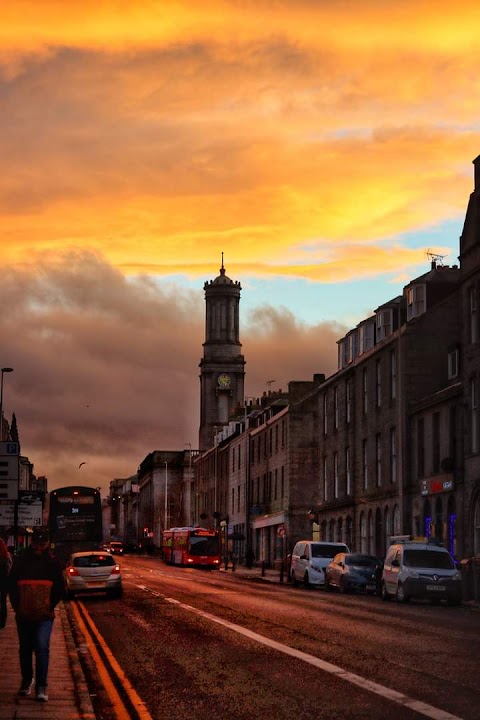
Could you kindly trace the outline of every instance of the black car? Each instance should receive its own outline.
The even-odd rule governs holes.
[[[381,560],[374,556],[358,553],[338,553],[327,566],[325,570],[325,589],[330,591],[333,587],[337,587],[341,592],[362,591],[378,594],[381,580],[381,576],[383,564]]]

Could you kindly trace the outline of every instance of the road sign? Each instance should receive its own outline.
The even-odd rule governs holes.
[[[0,455],[0,499],[5,500],[15,500],[18,498],[19,482],[19,455]]]

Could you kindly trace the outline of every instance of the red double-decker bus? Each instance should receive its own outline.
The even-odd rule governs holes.
[[[169,564],[183,566],[201,566],[215,568],[220,567],[221,559],[220,532],[199,527],[179,527],[165,530],[162,537],[162,548],[164,561]]]

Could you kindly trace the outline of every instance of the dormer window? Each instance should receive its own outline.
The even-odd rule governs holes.
[[[406,291],[407,297],[407,320],[410,320],[424,313],[426,309],[425,296],[425,285],[423,284],[409,286]]]
[[[376,326],[377,334],[376,332],[377,341],[382,340],[391,335],[393,330],[393,312],[391,309],[379,311],[376,315]]]
[[[373,322],[368,322],[360,326],[359,330],[359,334],[360,354],[364,353],[373,348],[374,344],[374,329],[375,327]]]
[[[347,365],[348,361],[348,339],[344,338],[338,342],[338,369],[342,369]]]
[[[359,353],[358,342],[358,332],[355,330],[348,335],[347,338],[348,347],[347,348],[347,363],[353,362]]]

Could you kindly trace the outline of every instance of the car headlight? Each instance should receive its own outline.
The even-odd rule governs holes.
[[[416,570],[410,569],[408,572],[408,577],[413,578],[419,578],[419,574]]]
[[[451,578],[453,581],[457,581],[461,580],[461,574],[459,571],[455,571]]]

